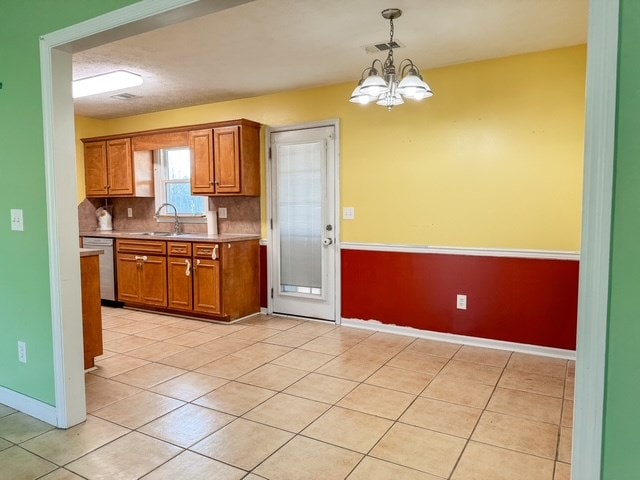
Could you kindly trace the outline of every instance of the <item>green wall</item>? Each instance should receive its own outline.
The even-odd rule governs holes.
[[[52,405],[55,403],[54,387],[52,334],[50,305],[46,210],[41,87],[39,61],[39,36],[49,33],[135,2],[131,0],[9,0],[3,1],[0,10],[0,121],[0,222],[0,333],[0,386],[7,388]],[[9,211],[13,208],[24,209],[24,232],[14,232],[10,230]],[[17,340],[27,342],[28,363],[20,364],[17,358]],[[69,180],[69,188],[75,188],[75,178]]]
[[[639,132],[640,92],[640,3],[636,0],[621,0],[616,145],[613,208],[611,281],[608,331],[602,478],[606,480],[622,480],[640,478],[640,456],[638,452],[638,433],[640,429],[640,416],[637,411],[640,400],[640,310],[638,304],[638,292],[640,288],[640,139]]]
[[[49,289],[39,58],[38,36],[135,2],[131,0],[63,0],[23,0],[4,2],[0,19],[0,83],[0,137],[2,174],[0,178],[0,248],[3,253],[0,266],[0,385],[51,404],[54,400],[51,321]],[[635,479],[640,468],[640,457],[637,453],[637,433],[640,429],[640,418],[636,410],[640,399],[639,309],[636,305],[640,274],[640,138],[636,118],[640,108],[640,56],[636,53],[640,40],[640,3],[635,0],[621,0],[621,33],[619,93],[618,122],[612,242],[612,259],[603,458],[603,480]],[[25,231],[20,233],[10,231],[9,212],[11,208],[24,208]],[[29,361],[25,366],[17,362],[17,339],[28,342]],[[75,179],[70,179],[70,188],[75,188]]]

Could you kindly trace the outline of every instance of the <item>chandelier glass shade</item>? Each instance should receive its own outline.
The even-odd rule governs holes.
[[[388,55],[384,63],[378,59],[374,60],[371,65],[363,70],[361,77],[349,100],[351,102],[365,105],[373,102],[386,107],[390,110],[395,106],[403,104],[405,99],[416,100],[416,101],[431,97],[433,93],[428,85],[421,76],[417,67],[410,59],[405,59],[400,62],[398,70],[394,64],[393,51],[394,39],[393,41],[394,31],[393,20],[401,15],[402,11],[398,9],[386,9],[381,12],[382,16],[390,21],[390,40],[388,46]]]

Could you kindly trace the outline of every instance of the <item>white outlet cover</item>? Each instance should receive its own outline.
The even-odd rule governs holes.
[[[343,210],[343,219],[346,220],[354,220],[355,218],[355,208],[353,207],[344,207]]]
[[[24,231],[23,210],[21,209],[10,209],[11,223],[11,231]]]
[[[218,208],[218,217],[221,218],[227,218],[227,208],[223,207],[219,207],[221,208]]]
[[[468,309],[467,308],[467,296],[462,294],[458,294],[456,300],[456,305],[457,309],[464,310]]]

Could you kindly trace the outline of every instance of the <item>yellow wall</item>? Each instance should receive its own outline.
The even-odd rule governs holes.
[[[420,103],[406,104],[389,112],[378,106],[358,106],[347,101],[353,87],[352,83],[205,105],[100,122],[102,135],[245,117],[273,127],[336,118],[341,121],[341,206],[355,206],[356,220],[342,222],[342,240],[348,242],[577,251],[580,245],[586,58],[586,46],[574,47],[448,67],[422,72],[436,95]]]

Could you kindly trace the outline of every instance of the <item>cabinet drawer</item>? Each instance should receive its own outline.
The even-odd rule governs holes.
[[[117,239],[116,244],[117,252],[127,252],[142,253],[162,255],[166,255],[166,242],[162,241],[132,240],[124,239]]]
[[[192,244],[189,242],[167,242],[167,252],[169,256],[179,256],[190,257],[192,253]]]
[[[199,244],[195,243],[197,244],[193,244],[193,254],[194,258],[206,258],[215,260],[220,258],[221,249],[220,244],[213,243]]]

